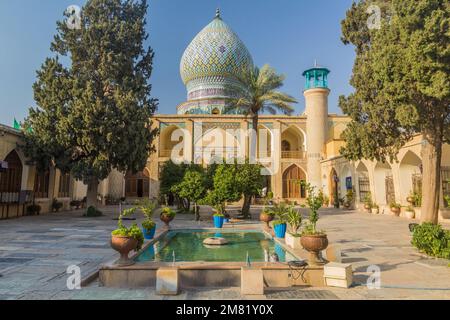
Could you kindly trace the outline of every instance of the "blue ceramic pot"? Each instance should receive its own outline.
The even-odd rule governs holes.
[[[283,224],[278,224],[273,227],[274,228],[275,236],[278,238],[285,238],[286,229],[287,227],[286,223],[281,223]]]
[[[224,217],[222,216],[215,216],[213,217],[214,223],[215,228],[222,228],[223,226],[224,221]]]
[[[154,227],[153,228],[149,230],[150,229],[143,228],[143,230],[144,238],[148,240],[153,239],[155,234],[156,228],[156,226]]]

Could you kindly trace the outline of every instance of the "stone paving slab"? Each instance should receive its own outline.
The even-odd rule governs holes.
[[[240,296],[239,288],[212,289],[183,291],[178,297],[164,297],[156,295],[153,289],[131,289],[127,290],[98,287],[97,282],[81,290],[69,291],[66,286],[67,274],[67,267],[72,264],[79,264],[83,277],[97,270],[101,264],[117,258],[117,254],[110,247],[110,232],[117,226],[117,221],[111,218],[117,216],[117,207],[108,207],[103,210],[107,216],[96,218],[81,217],[81,212],[67,212],[9,220],[0,221],[0,275],[0,299],[183,299],[247,299]],[[352,263],[356,285],[350,289],[330,288],[290,288],[283,291],[265,293],[260,299],[440,299],[450,299],[450,290],[437,290],[446,288],[450,289],[450,268],[446,265],[446,261],[424,257],[410,244],[411,236],[408,227],[410,220],[388,215],[373,215],[351,211],[326,209],[320,211],[321,217],[317,228],[327,230],[329,241],[340,246],[343,254],[343,262]],[[367,266],[378,265],[382,271],[382,288],[378,290],[368,290],[365,286],[365,282],[370,275],[367,271]],[[173,225],[189,228],[212,226],[210,219],[200,222],[193,221],[193,215],[177,215]],[[252,226],[249,222],[243,224],[227,225],[226,229],[244,229]],[[260,208],[256,207],[251,210],[257,220]],[[134,221],[125,221],[126,224],[140,223],[141,217]],[[163,227],[161,222],[157,221],[159,233]],[[302,209],[305,217],[307,212]]]

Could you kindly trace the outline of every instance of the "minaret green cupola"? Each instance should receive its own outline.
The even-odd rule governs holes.
[[[305,77],[305,85],[304,89],[306,90],[314,88],[328,88],[328,75],[331,71],[326,68],[318,67],[316,64],[316,66],[303,72],[303,76]]]

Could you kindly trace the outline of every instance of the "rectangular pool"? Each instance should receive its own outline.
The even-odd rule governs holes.
[[[273,241],[271,237],[260,231],[222,231],[218,232],[207,230],[175,230],[169,232],[159,240],[149,247],[136,258],[136,261],[141,262],[155,261],[156,262],[173,262],[173,251],[175,254],[175,261],[180,262],[205,261],[206,262],[245,262],[248,252],[251,262],[264,262],[267,256],[266,251],[270,254],[277,253],[280,262],[290,261],[295,259],[292,255],[285,251],[281,245]],[[228,240],[228,244],[221,246],[205,246],[202,241],[210,237],[221,237]]]

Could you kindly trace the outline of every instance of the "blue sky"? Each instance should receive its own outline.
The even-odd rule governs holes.
[[[199,31],[213,19],[217,6],[221,9],[223,19],[234,30],[247,46],[256,64],[260,66],[267,63],[273,66],[277,71],[287,76],[283,90],[297,98],[299,102],[296,106],[296,115],[304,111],[304,99],[302,93],[303,83],[302,72],[313,65],[315,59],[322,65],[330,68],[329,84],[331,91],[329,102],[330,113],[341,113],[337,103],[339,95],[351,93],[352,89],[348,83],[350,78],[354,59],[354,49],[350,46],[344,46],[340,40],[340,22],[345,16],[346,10],[351,6],[352,0],[204,0],[150,0],[147,29],[150,35],[148,41],[155,52],[154,68],[151,82],[153,86],[152,95],[160,100],[158,113],[176,113],[176,105],[186,100],[186,91],[179,74],[179,61],[186,47]],[[11,125],[15,116],[20,122],[27,116],[29,106],[35,106],[32,89],[36,72],[47,56],[51,55],[49,47],[56,30],[56,21],[62,19],[64,10],[70,5],[82,5],[86,2],[82,0],[20,0],[12,1],[0,0],[0,123]]]

